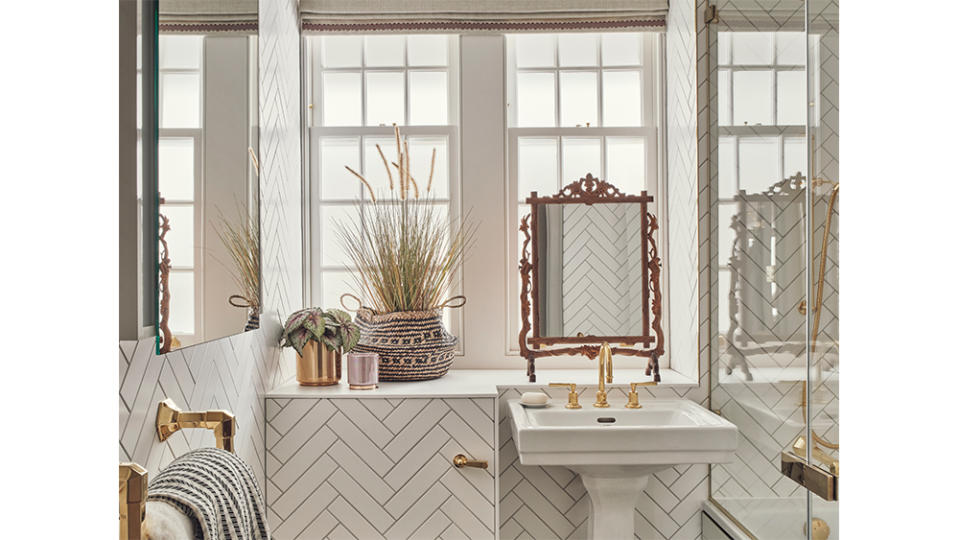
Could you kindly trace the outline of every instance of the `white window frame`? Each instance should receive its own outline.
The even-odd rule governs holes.
[[[162,125],[164,101],[158,97],[157,110],[158,142],[167,139],[192,139],[194,162],[194,196],[192,201],[165,199],[158,206],[161,212],[164,205],[177,207],[192,206],[194,221],[194,255],[193,266],[171,266],[170,273],[192,273],[194,289],[194,324],[192,333],[172,333],[180,342],[182,348],[204,341],[203,308],[204,289],[203,280],[198,278],[203,275],[203,265],[202,248],[205,244],[204,223],[204,177],[203,173],[205,96],[204,66],[206,59],[206,42],[203,38],[200,47],[200,68],[158,68],[157,78],[158,92],[162,89],[163,74],[197,74],[199,82],[199,102],[198,106],[199,128],[166,128]],[[138,125],[138,144],[141,139],[141,130]],[[142,66],[138,66],[138,73],[142,71]],[[159,35],[160,40],[165,36]]]
[[[554,57],[554,67],[516,69],[515,51],[506,51],[508,119],[507,132],[507,221],[506,258],[509,269],[515,269],[507,274],[507,335],[515,338],[507,341],[507,356],[520,357],[518,337],[521,324],[519,300],[519,242],[518,236],[520,200],[529,194],[518,194],[518,142],[520,138],[545,138],[557,140],[557,169],[561,184],[557,189],[578,179],[564,176],[562,166],[563,157],[562,150],[563,138],[596,138],[600,140],[601,171],[593,174],[605,180],[607,166],[606,137],[636,137],[644,139],[646,192],[654,198],[652,212],[660,218],[662,225],[657,233],[657,243],[662,263],[665,268],[668,252],[665,232],[666,214],[665,185],[665,175],[663,171],[665,145],[662,140],[663,104],[664,43],[662,33],[642,33],[643,39],[641,75],[643,103],[642,126],[617,127],[603,127],[603,71],[636,70],[636,66],[622,66],[604,67],[601,62],[601,48],[597,46],[597,65],[585,67],[559,67],[558,57]],[[511,105],[517,103],[515,76],[516,72],[543,72],[555,74],[555,127],[516,127],[516,107]],[[597,126],[581,127],[561,127],[561,106],[560,73],[570,71],[597,73]],[[664,319],[668,321],[665,311],[668,291],[664,281],[662,285],[663,295]],[[558,367],[569,362],[557,358],[551,363]],[[669,368],[668,355],[663,360],[661,369]],[[558,56],[558,45],[553,53]]]
[[[369,67],[365,66],[365,54],[361,54],[361,66],[344,68],[318,68],[319,36],[303,37],[304,96],[307,96],[309,117],[305,125],[307,146],[304,153],[306,157],[306,190],[304,214],[307,218],[304,245],[306,249],[305,266],[304,294],[308,304],[325,308],[340,307],[323,305],[322,276],[323,271],[351,271],[350,266],[323,266],[321,259],[323,246],[321,235],[314,232],[323,224],[321,210],[324,206],[359,206],[361,214],[370,202],[364,193],[363,200],[338,200],[324,201],[319,199],[322,166],[319,149],[322,138],[359,138],[359,172],[364,175],[365,145],[361,142],[367,137],[394,138],[393,126],[323,126],[322,75],[324,71],[360,74],[361,94],[361,122],[367,123],[366,72],[403,72],[405,88],[404,97],[404,115],[407,122],[410,117],[410,71],[445,71],[447,75],[448,106],[448,125],[399,125],[403,136],[446,138],[447,144],[449,199],[433,199],[438,203],[447,205],[451,224],[461,223],[462,213],[459,118],[459,36],[450,34],[447,66],[408,66],[408,47],[403,66]],[[463,309],[448,310],[451,334],[461,337],[464,324]],[[461,271],[454,279],[451,295],[460,294],[463,288]],[[461,338],[457,344],[456,356],[464,355],[464,344]],[[384,152],[389,156],[392,149],[384,147]]]

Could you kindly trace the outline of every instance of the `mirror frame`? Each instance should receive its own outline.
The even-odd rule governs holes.
[[[566,355],[584,355],[590,359],[597,358],[602,342],[615,342],[620,346],[612,348],[612,354],[647,357],[646,375],[653,375],[656,382],[660,382],[659,359],[664,353],[664,334],[662,326],[662,296],[660,282],[661,264],[654,232],[659,229],[657,217],[648,211],[648,204],[654,200],[644,189],[639,196],[624,194],[612,184],[588,175],[571,183],[552,196],[540,197],[534,190],[526,200],[531,212],[522,218],[520,228],[525,237],[522,245],[520,266],[521,280],[520,304],[522,324],[519,336],[520,353],[527,361],[527,374],[530,382],[536,382],[535,363],[536,358]],[[537,250],[538,240],[537,216],[539,205],[558,204],[607,204],[611,203],[637,203],[641,205],[641,250],[646,255],[642,258],[643,294],[643,334],[634,336],[607,336],[581,335],[574,337],[544,337],[539,335],[538,269],[539,257]],[[545,346],[565,344],[574,345],[560,348],[541,348]]]

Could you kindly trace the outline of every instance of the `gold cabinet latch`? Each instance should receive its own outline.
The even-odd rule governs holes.
[[[488,468],[488,462],[485,460],[472,460],[463,454],[458,454],[452,458],[452,462],[457,468],[470,467],[486,469]]]

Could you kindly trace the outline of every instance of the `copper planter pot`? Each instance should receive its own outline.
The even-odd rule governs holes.
[[[325,346],[314,340],[310,340],[303,350],[302,355],[297,353],[296,378],[300,385],[309,386],[326,386],[339,384],[341,376],[341,354],[339,350],[333,352]]]

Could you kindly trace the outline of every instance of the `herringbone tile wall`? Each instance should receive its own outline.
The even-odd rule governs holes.
[[[494,439],[494,398],[406,399],[337,399],[268,399],[266,434],[269,520],[277,540],[334,538],[383,539],[417,539],[452,538],[491,539],[495,536]],[[451,457],[460,453],[490,462],[490,469],[458,468],[451,466]]]
[[[238,415],[237,453],[253,467],[262,483],[265,467],[263,396],[267,390],[292,376],[292,362],[277,348],[281,316],[300,306],[302,294],[300,215],[300,166],[298,30],[296,0],[262,0],[260,7],[259,35],[261,206],[262,278],[265,310],[260,329],[157,356],[153,339],[119,342],[119,457],[121,461],[136,461],[154,473],[178,456],[194,448],[214,445],[213,434],[204,430],[180,431],[164,442],[157,441],[154,424],[157,403],[168,396],[183,408],[195,410],[226,408]]]
[[[611,204],[607,205],[563,205],[562,258],[562,306],[563,327],[561,335],[576,335],[579,331],[586,335],[637,335],[642,333],[642,288],[644,284],[641,273],[641,217],[636,205]],[[546,309],[545,317],[549,317],[552,313]]]

